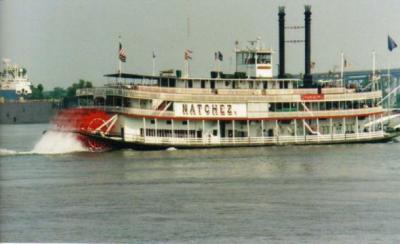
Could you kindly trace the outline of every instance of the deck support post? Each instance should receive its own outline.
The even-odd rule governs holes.
[[[205,121],[203,118],[202,123],[202,134],[203,144],[207,143],[205,141],[206,136],[205,138]]]
[[[331,140],[333,140],[333,120],[334,119],[330,118],[330,130],[329,131],[331,136]]]
[[[261,120],[261,137],[264,138],[264,120]]]
[[[302,119],[303,127],[303,132],[304,140],[306,143],[306,132],[305,119]]]
[[[294,141],[297,142],[297,119],[294,119],[294,138],[295,136]]]
[[[188,124],[190,123],[188,119],[187,122],[187,138],[189,138],[190,125]]]
[[[146,138],[146,120],[147,119],[143,118],[143,137]]]
[[[279,143],[279,129],[278,120],[275,120],[275,126],[276,136],[275,134],[276,138],[277,143]]]
[[[250,138],[250,127],[249,123],[250,123],[248,119],[247,121],[247,136],[249,140]]]
[[[380,121],[381,126],[381,130],[379,131],[383,131],[383,115],[382,113],[380,117],[381,123]]]
[[[175,120],[171,119],[171,135],[173,139],[175,137],[174,126],[174,121]]]
[[[220,141],[221,138],[220,129],[220,122],[221,121],[217,120],[217,135]]]
[[[346,139],[346,117],[343,117],[343,124],[342,128],[344,136],[345,141]]]
[[[372,126],[372,131],[375,132],[376,130],[376,126],[374,123]],[[373,121],[377,120],[376,119],[375,113],[373,116]]]
[[[155,125],[155,137],[158,137],[158,128],[157,124],[158,120],[156,118],[154,119]]]
[[[356,137],[358,140],[359,136],[359,125],[358,116],[356,116],[355,118],[356,122],[355,120],[356,133]]]
[[[232,120],[232,134],[233,142],[235,142],[235,120]]]
[[[317,140],[319,143],[320,137],[320,129],[319,122],[319,118],[316,119],[317,129]]]

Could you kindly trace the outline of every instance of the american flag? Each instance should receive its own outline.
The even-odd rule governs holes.
[[[123,48],[121,43],[119,43],[119,58],[122,62],[126,62],[127,57],[125,49]]]
[[[189,60],[190,59],[191,61],[192,57],[192,53],[194,52],[190,51],[192,50],[186,49],[184,55],[185,60]]]

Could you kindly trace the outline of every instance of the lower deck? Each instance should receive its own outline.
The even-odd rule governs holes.
[[[142,137],[141,136],[126,138],[105,136],[98,134],[85,134],[93,139],[101,141],[113,147],[127,147],[141,150],[164,149],[172,147],[177,148],[204,148],[227,147],[267,146],[282,145],[303,145],[326,144],[354,143],[377,142],[384,142],[389,141],[398,136],[398,134],[389,134],[383,131],[376,132],[371,132],[355,134],[340,134],[328,136],[311,135],[301,136],[287,136],[265,137],[232,138],[204,139],[161,137],[154,137],[150,136]]]
[[[89,135],[96,139],[108,141],[122,146],[126,145],[163,147],[175,147],[182,148],[205,147],[248,146],[274,145],[297,144],[320,144],[362,142],[383,140],[387,139],[391,136],[385,132],[383,123],[369,123],[381,117],[381,115],[374,115],[362,117],[320,119],[308,120],[304,119],[284,120],[164,120],[156,119],[136,118],[120,115],[115,121],[114,128],[107,133],[97,133]]]

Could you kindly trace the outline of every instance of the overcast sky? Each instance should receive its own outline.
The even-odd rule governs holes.
[[[182,69],[184,48],[190,48],[194,52],[191,64],[192,76],[209,76],[209,70],[214,67],[213,52],[220,50],[224,55],[223,71],[232,73],[234,66],[233,48],[237,39],[243,47],[249,41],[261,37],[264,44],[278,52],[278,6],[286,6],[286,25],[303,25],[305,3],[312,5],[312,61],[316,62],[315,72],[326,72],[339,65],[341,50],[345,53],[347,59],[351,66],[349,70],[371,69],[371,50],[377,50],[377,68],[387,67],[390,61],[392,67],[400,67],[400,47],[389,53],[387,47],[387,35],[390,34],[400,45],[400,0],[307,0],[136,0],[130,1],[112,0],[0,0],[0,58],[9,58],[27,68],[31,80],[36,84],[41,83],[48,89],[58,86],[66,87],[80,78],[90,80],[97,85],[103,85],[106,80],[102,74],[115,72],[118,67],[117,51],[118,47],[118,36],[122,35],[122,42],[128,53],[127,63],[123,65],[123,72],[152,74],[152,51],[155,50],[157,56],[156,63],[157,70],[170,68]],[[287,73],[303,73],[304,61],[304,44],[287,44]],[[304,30],[293,30],[286,33],[287,39],[304,39]],[[187,29],[188,16],[190,25],[188,36]],[[277,52],[274,61],[278,63]]]

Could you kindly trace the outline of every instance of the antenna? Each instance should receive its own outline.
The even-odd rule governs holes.
[[[187,12],[186,10],[187,16],[187,31],[186,29],[187,33],[186,32],[187,36],[188,41],[190,37],[190,30],[191,32],[190,26],[191,22],[190,17],[190,0],[187,0]]]

